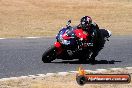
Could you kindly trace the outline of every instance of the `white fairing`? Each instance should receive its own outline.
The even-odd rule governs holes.
[[[107,30],[107,31],[109,35],[109,38],[112,34],[112,32],[110,30]]]

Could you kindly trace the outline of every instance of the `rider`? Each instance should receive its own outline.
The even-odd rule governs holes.
[[[91,17],[89,16],[85,16],[81,18],[80,23],[77,27],[79,29],[81,29],[85,32],[89,34],[87,38],[88,38],[89,42],[88,40],[88,44],[90,44],[90,46],[94,46],[95,41],[96,43],[100,41],[98,40],[102,40],[100,39],[102,38],[100,33],[101,33],[98,26],[95,22],[93,22]],[[93,55],[92,55],[90,60],[91,60],[95,61],[95,57],[97,56],[99,51],[103,48],[103,45],[101,44],[96,44],[96,45],[93,51]]]
[[[92,46],[94,42],[94,38],[96,35],[96,33],[99,28],[97,24],[94,22],[92,22],[92,18],[89,16],[85,16],[81,18],[80,23],[77,27],[79,29],[81,29],[85,32],[89,34],[88,38],[89,40],[89,42]]]

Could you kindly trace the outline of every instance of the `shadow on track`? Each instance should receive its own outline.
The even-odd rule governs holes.
[[[123,61],[117,61],[113,60],[109,61],[105,60],[95,60],[95,62],[93,63],[88,61],[84,62],[81,62],[78,60],[74,61],[67,61],[55,62],[50,62],[53,63],[58,63],[71,64],[94,64],[92,65],[101,64],[110,64],[121,63]]]

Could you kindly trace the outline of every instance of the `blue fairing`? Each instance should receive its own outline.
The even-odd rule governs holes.
[[[62,39],[61,36],[66,32],[67,28],[62,28],[57,35],[56,38],[58,40]]]
[[[56,39],[60,42],[65,45],[75,45],[76,43],[76,41],[74,37],[75,37],[75,35],[73,31],[74,30],[71,26],[71,28],[63,28],[61,29],[56,37]],[[62,36],[65,32],[68,36],[69,37],[71,38],[67,40],[65,40],[63,39]]]

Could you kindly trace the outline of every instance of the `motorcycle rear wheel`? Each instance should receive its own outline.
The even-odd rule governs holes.
[[[47,50],[46,50],[42,56],[42,61],[45,63],[49,63],[54,60],[56,59],[56,51],[54,46],[49,47]]]

